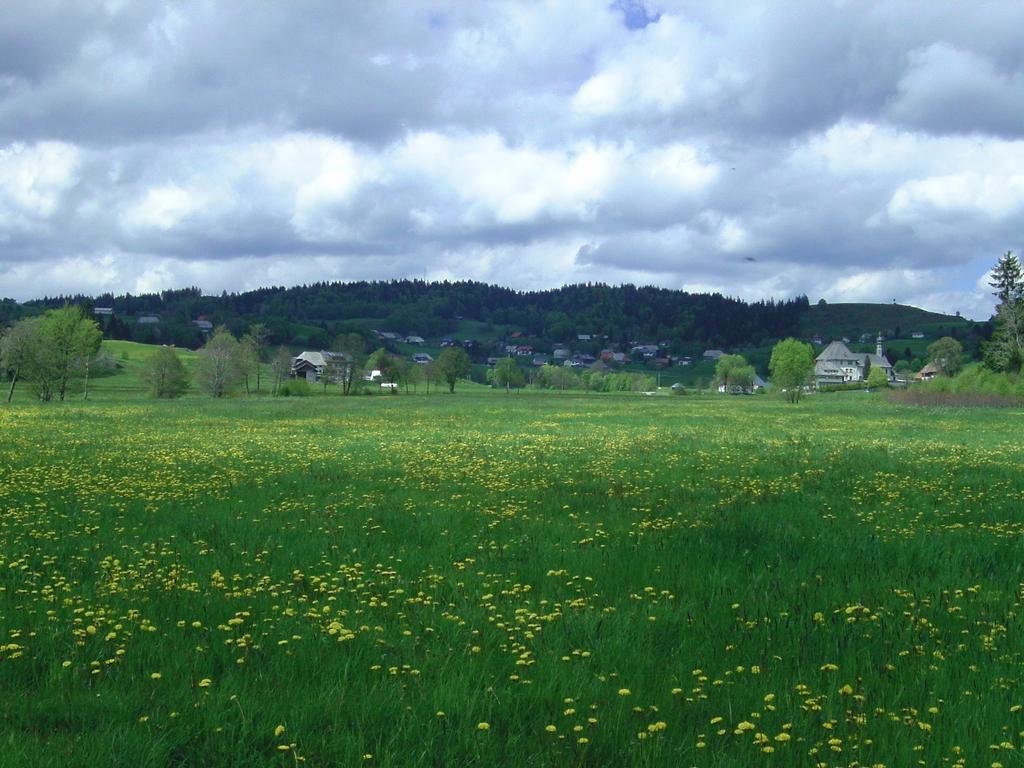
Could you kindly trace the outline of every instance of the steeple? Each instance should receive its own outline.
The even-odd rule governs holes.
[[[883,344],[884,338],[881,333],[879,333],[876,340],[876,354],[879,358],[883,356]]]

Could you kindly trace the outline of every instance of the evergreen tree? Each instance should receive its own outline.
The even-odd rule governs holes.
[[[1011,302],[1020,300],[1024,281],[1021,265],[1016,255],[1008,250],[998,261],[992,271],[992,278],[988,284],[995,289],[994,294],[1001,303]]]
[[[994,294],[999,301],[996,308],[995,327],[991,340],[984,346],[984,359],[987,366],[998,371],[1019,371],[1024,360],[1024,279],[1019,261],[1012,252],[1007,252],[999,260],[993,269],[990,284],[995,290]]]

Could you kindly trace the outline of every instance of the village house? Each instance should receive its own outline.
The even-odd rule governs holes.
[[[658,345],[652,344],[641,344],[632,346],[631,353],[635,355],[640,356],[646,359],[651,359],[657,356],[659,351]]]
[[[882,347],[883,337],[878,335],[875,353],[854,353],[841,341],[832,341],[816,358],[814,376],[817,387],[844,384],[866,380],[866,371],[877,366],[885,371],[888,380],[892,382],[895,378],[893,366],[885,356]]]
[[[728,387],[724,384],[719,384],[718,389],[718,393],[739,394],[751,394],[758,390],[766,389],[768,385],[765,380],[755,373],[754,377],[749,387],[739,386],[735,385]]]
[[[933,362],[930,362],[914,375],[914,379],[918,381],[929,381],[942,373],[942,369]]]
[[[429,354],[424,352],[420,352],[412,355],[411,359],[414,363],[424,365],[428,364],[433,362],[433,357]]]
[[[325,351],[305,351],[292,359],[291,378],[300,378],[312,383],[320,382],[328,369],[333,383],[339,383],[347,374],[350,358],[345,353]]]

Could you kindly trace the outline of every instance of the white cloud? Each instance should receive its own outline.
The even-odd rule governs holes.
[[[909,52],[909,67],[898,83],[898,94],[889,108],[889,114],[897,120],[927,128],[937,124],[948,130],[973,131],[985,128],[997,131],[1020,131],[1024,126],[1024,75],[1018,71],[1000,72],[990,58],[978,52],[959,49],[942,40]]]
[[[0,149],[0,225],[12,226],[34,220],[46,219],[54,214],[66,193],[77,183],[81,157],[78,147],[65,143],[44,141],[32,144],[14,143]]]
[[[895,221],[928,223],[938,216],[962,214],[979,216],[991,220],[1002,220],[1024,212],[1024,173],[1016,173],[1011,169],[1003,169],[1002,172],[985,173],[969,172],[930,177],[909,181],[900,185],[893,194],[887,209],[889,216]]]
[[[630,40],[608,54],[599,69],[579,87],[572,100],[573,108],[579,113],[596,116],[645,112],[666,113],[686,105],[694,97],[707,98],[715,94],[730,77],[729,61],[712,62],[700,56],[710,47],[699,29],[677,16],[666,15],[633,36]],[[731,78],[740,79],[739,69],[731,71]]]
[[[975,301],[970,283],[1003,251],[1024,246],[1024,5],[996,0],[965,10],[936,3],[696,3],[689,0],[650,0],[628,26],[621,5],[602,0],[547,2],[437,0],[428,7],[391,0],[348,7],[313,0],[300,11],[273,3],[249,7],[184,0],[171,6],[107,1],[103,14],[47,4],[17,3],[0,15],[0,264],[4,290],[21,298],[68,289],[93,266],[85,286],[137,291],[197,283],[209,290],[328,279],[422,276],[471,277],[530,288],[588,279],[651,281],[670,286],[704,286],[750,298],[837,289],[857,298]]]
[[[186,218],[203,207],[203,201],[198,190],[187,190],[175,184],[149,188],[141,199],[127,210],[124,217],[124,224],[130,229],[147,229],[168,230],[177,226]]]

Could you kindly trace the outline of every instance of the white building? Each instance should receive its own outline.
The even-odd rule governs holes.
[[[331,369],[330,374],[335,383],[339,382],[346,376],[350,358],[344,353],[325,351],[305,351],[292,359],[291,374],[292,378],[303,378],[310,382],[320,382],[327,368]]]
[[[816,357],[815,372],[815,382],[818,387],[862,381],[866,378],[866,371],[877,366],[884,370],[889,381],[894,381],[895,375],[892,365],[884,355],[882,345],[883,339],[880,335],[876,340],[876,353],[853,353],[842,341],[833,341]]]

